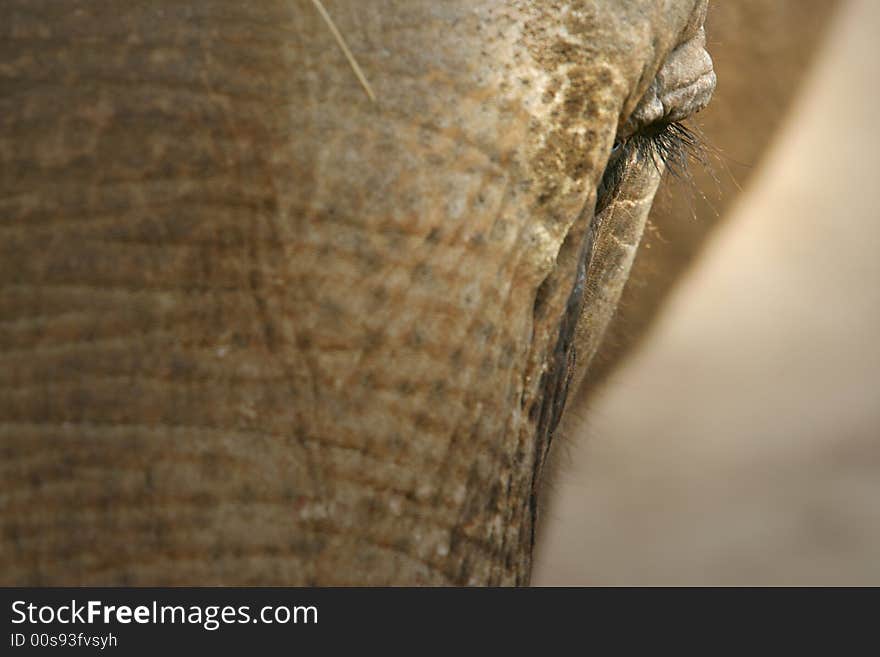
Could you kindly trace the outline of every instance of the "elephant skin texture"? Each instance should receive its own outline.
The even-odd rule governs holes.
[[[527,584],[542,466],[567,396],[596,352],[629,271],[662,170],[630,144],[707,104],[714,82],[702,32],[707,3],[695,0],[492,1],[326,0],[324,17],[314,2],[7,0],[0,28],[0,387],[0,447],[3,457],[0,569],[3,584],[300,584]],[[612,165],[619,174],[597,211],[597,190]],[[353,55],[346,57],[326,18],[330,17]]]

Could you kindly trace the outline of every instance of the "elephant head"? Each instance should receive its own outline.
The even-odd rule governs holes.
[[[0,319],[0,439],[5,465],[0,562],[6,583],[263,584],[524,583],[528,580],[542,464],[569,391],[582,380],[620,297],[666,158],[678,156],[677,122],[704,107],[715,80],[704,42],[705,0],[567,0],[559,2],[472,0],[338,0],[55,2],[8,1],[0,79],[0,205],[2,212]]]

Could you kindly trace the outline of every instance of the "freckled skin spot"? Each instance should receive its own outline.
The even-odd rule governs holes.
[[[526,42],[533,57],[551,76],[542,96],[542,102],[559,108],[554,127],[546,135],[541,148],[535,154],[535,169],[543,174],[545,192],[539,195],[540,202],[545,203],[558,193],[558,179],[563,175],[575,184],[582,183],[591,175],[595,175],[598,150],[602,145],[594,129],[584,134],[587,120],[593,125],[612,124],[615,111],[614,102],[615,93],[613,74],[593,51],[589,40],[575,41],[559,37],[548,37],[543,28],[548,22],[547,15],[553,8],[537,8],[538,16],[533,22],[526,25]],[[570,11],[564,14],[564,21],[569,33],[575,35],[587,33],[593,29],[594,21],[589,3],[573,3]]]
[[[554,77],[547,86],[542,97],[542,103],[549,104],[554,100],[562,84],[562,79],[559,77]]]

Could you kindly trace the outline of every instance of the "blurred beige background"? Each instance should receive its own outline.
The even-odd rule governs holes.
[[[679,287],[650,338],[612,377],[590,409],[589,417],[568,443],[533,577],[535,585],[686,584],[880,584],[880,198],[880,144],[876,122],[880,105],[880,1],[852,0],[839,12],[817,64],[768,159],[685,283]]]

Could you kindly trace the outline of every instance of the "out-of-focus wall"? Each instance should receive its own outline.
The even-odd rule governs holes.
[[[815,70],[774,149],[686,282],[676,292],[652,336],[626,365],[614,373],[570,443],[560,471],[534,573],[533,584],[880,584],[880,142],[877,119],[880,102],[880,2],[851,0],[838,15]]]

